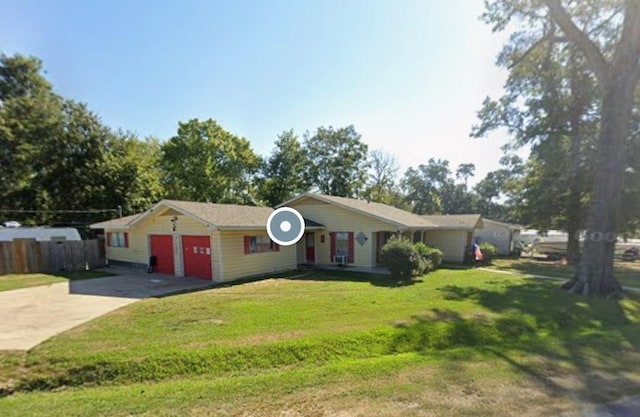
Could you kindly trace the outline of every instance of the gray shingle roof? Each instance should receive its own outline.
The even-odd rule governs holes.
[[[458,214],[454,215],[422,215],[421,217],[445,229],[471,230],[477,227],[482,227],[480,214]]]
[[[171,200],[163,200],[167,206],[172,206],[180,211],[190,214],[202,220],[206,223],[213,225],[219,228],[247,228],[251,227],[260,228],[265,228],[269,216],[274,210],[270,207],[262,207],[227,204],[206,203]]]
[[[312,198],[349,209],[378,219],[408,228],[429,229],[434,229],[439,227],[432,222],[419,216],[401,209],[381,203],[369,202],[351,198],[339,197],[321,194],[305,193],[281,205],[282,206],[287,205],[303,198]]]
[[[172,200],[162,200],[151,209],[139,214],[111,220],[90,225],[93,229],[116,228],[127,228],[146,217],[153,211],[164,206],[178,211],[191,216],[205,223],[221,229],[248,228],[252,228],[257,229],[266,227],[266,223],[269,216],[274,210],[269,207],[261,207],[226,204],[207,203]]]
[[[111,229],[124,228],[128,227],[129,223],[141,215],[142,214],[134,214],[136,215],[125,216],[121,218],[117,218],[89,225],[91,229]]]

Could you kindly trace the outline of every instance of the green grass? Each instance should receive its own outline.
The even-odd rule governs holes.
[[[103,277],[113,275],[109,273],[89,270],[87,271],[61,272],[53,274],[36,273],[26,274],[18,274],[0,275],[0,291],[5,291],[37,286],[46,285],[73,280],[89,279]]]
[[[340,414],[415,415],[426,408],[447,416],[462,392],[473,392],[479,401],[463,400],[456,408],[456,415],[513,415],[525,405],[544,408],[546,414],[573,408],[570,398],[586,401],[603,401],[640,390],[640,300],[634,296],[620,302],[572,296],[556,288],[558,284],[477,270],[440,270],[411,285],[395,285],[388,277],[321,271],[305,278],[269,280],[138,302],[50,339],[29,352],[0,354],[0,384],[16,392],[0,400],[0,415],[116,415],[279,415],[290,408],[302,415]],[[493,398],[483,402],[482,395]]]
[[[528,274],[543,275],[562,278],[570,278],[574,271],[574,267],[570,265],[565,265],[555,262],[540,260],[533,260],[525,258],[519,259],[494,259],[492,267],[501,270],[513,271]],[[616,277],[623,285],[640,288],[640,262],[629,262],[615,261],[615,268]]]

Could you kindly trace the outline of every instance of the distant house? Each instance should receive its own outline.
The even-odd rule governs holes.
[[[116,219],[91,225],[91,229],[105,229],[106,257],[110,264],[142,269],[146,269],[152,255],[157,258],[156,272],[224,282],[239,278],[296,269],[296,247],[280,247],[269,239],[266,230],[266,222],[273,208],[167,200],[162,200],[150,209],[140,214]]]
[[[7,227],[0,230],[0,241],[12,241],[18,239],[33,239],[39,241],[78,241],[82,239],[77,229],[73,228],[57,228],[35,227]]]
[[[489,242],[497,247],[499,255],[509,255],[514,252],[516,248],[515,245],[519,238],[520,233],[522,226],[487,219],[483,219],[484,228],[476,232],[477,237],[479,237],[481,241]]]

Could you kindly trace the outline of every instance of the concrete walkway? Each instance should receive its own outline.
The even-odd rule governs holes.
[[[191,291],[211,287],[213,282],[191,278],[179,278],[167,275],[136,273],[93,279],[81,280],[0,292],[0,350],[28,350],[52,336],[144,298],[159,296],[180,292]]]

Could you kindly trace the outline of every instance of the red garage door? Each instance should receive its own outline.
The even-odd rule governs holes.
[[[156,256],[157,260],[155,271],[159,273],[169,274],[173,275],[175,273],[174,264],[173,239],[171,235],[150,235],[151,256]]]
[[[182,240],[184,267],[184,274],[188,277],[193,277],[210,280],[212,279],[211,251],[210,246],[210,236],[182,236]]]

